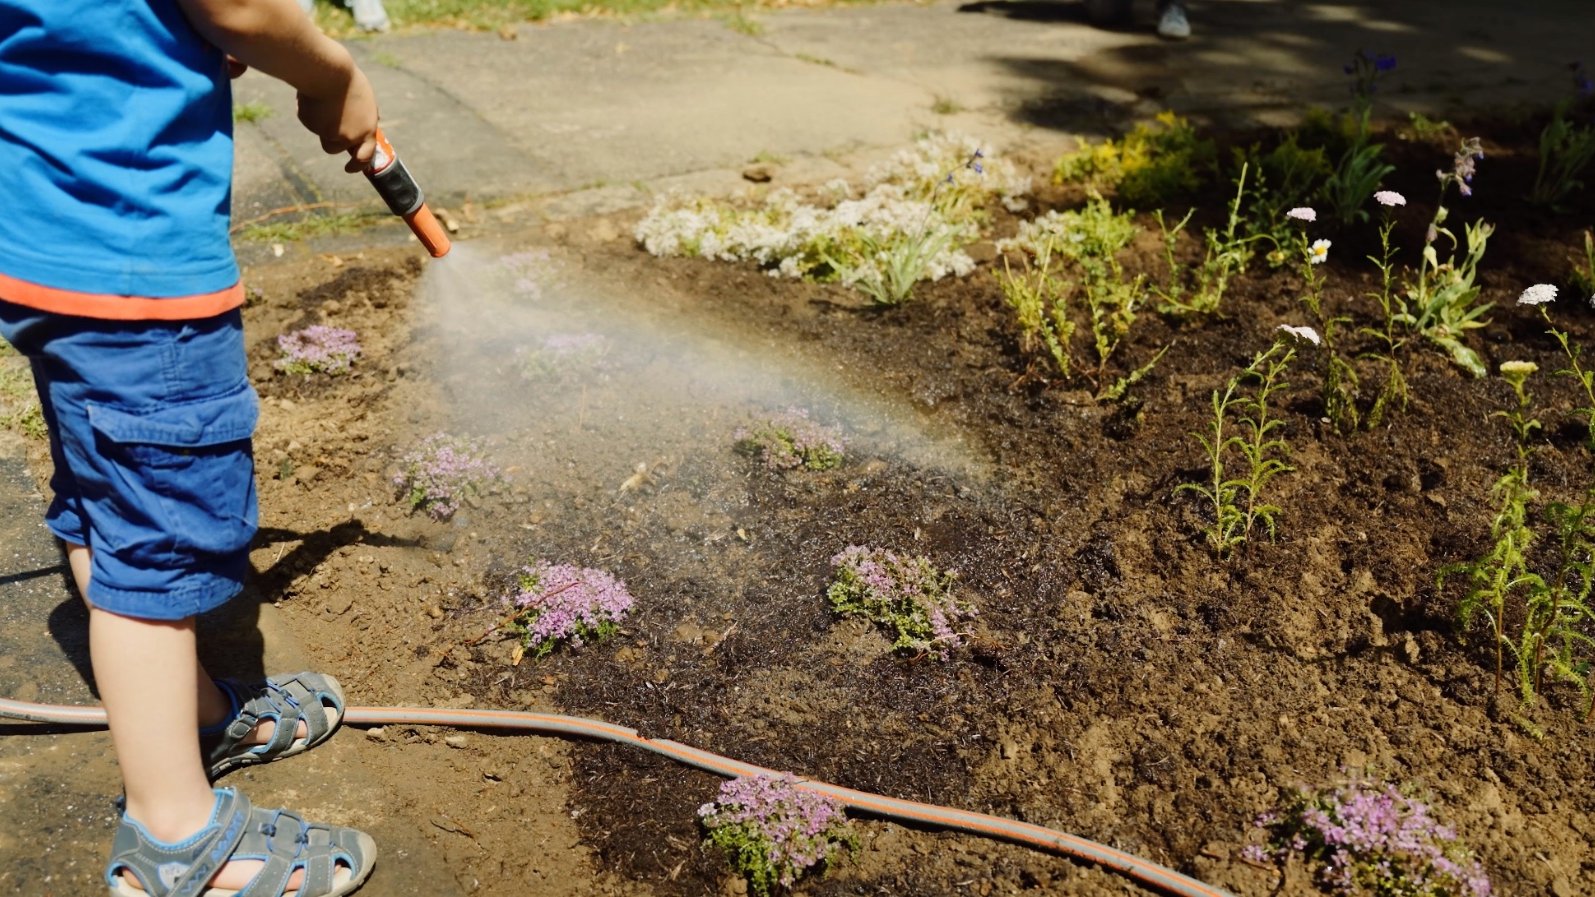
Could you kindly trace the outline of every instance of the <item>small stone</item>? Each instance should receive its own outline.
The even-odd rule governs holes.
[[[773,179],[774,173],[773,167],[767,164],[760,163],[745,167],[741,173],[742,178],[754,183],[768,183]]]
[[[1421,649],[1415,637],[1409,633],[1405,637],[1401,646],[1407,661],[1410,664],[1417,664],[1421,656]]]
[[[365,734],[368,740],[381,743],[388,741],[388,732],[386,727],[378,726],[366,730]]]
[[[425,612],[427,616],[435,620],[440,619],[444,616],[442,609],[436,605],[432,605],[427,608]]]
[[[456,749],[462,749],[466,747],[468,743],[467,736],[459,734],[444,736],[444,742],[448,747]]]
[[[327,613],[334,616],[339,616],[349,611],[353,603],[352,594],[345,593],[332,595],[323,606]]]
[[[1015,741],[1011,739],[1004,739],[1000,745],[1000,755],[1002,759],[1009,760],[1015,759],[1018,755],[1019,751],[1019,747]]]

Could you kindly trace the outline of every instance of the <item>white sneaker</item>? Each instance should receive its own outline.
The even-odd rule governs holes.
[[[303,12],[313,17],[314,4],[315,0],[299,0],[299,5]]]
[[[1190,37],[1191,31],[1184,3],[1179,0],[1172,0],[1164,6],[1157,27],[1157,33],[1164,38],[1174,40],[1183,40]]]
[[[390,21],[381,0],[347,0],[347,5],[352,9],[356,25],[365,31],[378,32],[384,32],[390,29]]]

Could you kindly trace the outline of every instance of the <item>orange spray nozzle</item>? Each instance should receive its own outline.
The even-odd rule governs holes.
[[[450,251],[451,241],[438,219],[427,207],[420,187],[402,163],[383,133],[379,128],[376,134],[377,149],[364,173],[393,213],[403,218],[412,231],[433,257],[442,257]]]

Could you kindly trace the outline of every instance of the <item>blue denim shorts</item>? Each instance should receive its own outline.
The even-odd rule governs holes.
[[[248,566],[248,549],[258,523],[251,438],[258,418],[258,400],[247,378],[241,316],[235,311],[204,320],[180,322],[117,322],[44,313],[0,300],[0,335],[30,359],[48,430],[54,468],[46,524],[62,540],[93,549],[89,601],[95,606],[124,616],[174,621],[215,608],[240,592]]]

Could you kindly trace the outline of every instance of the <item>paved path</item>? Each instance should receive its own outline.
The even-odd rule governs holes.
[[[647,191],[679,182],[706,189],[733,189],[743,166],[760,155],[788,160],[779,178],[827,177],[838,159],[880,156],[928,128],[956,129],[996,143],[1059,146],[1073,134],[1096,135],[1166,107],[1225,124],[1276,123],[1297,116],[1309,102],[1336,107],[1348,96],[1342,64],[1358,49],[1395,54],[1399,63],[1380,93],[1380,114],[1398,118],[1413,110],[1439,115],[1532,102],[1547,105],[1569,88],[1567,63],[1588,54],[1587,1],[1418,0],[1314,3],[1268,0],[1193,3],[1194,39],[1183,43],[1162,42],[1151,33],[1151,3],[1137,2],[1138,23],[1122,31],[1102,31],[1086,25],[1081,4],[1051,0],[941,2],[753,13],[757,34],[744,33],[715,18],[628,25],[598,20],[521,26],[512,41],[496,34],[447,31],[379,36],[351,43],[378,90],[387,132],[436,204],[536,199],[557,209],[559,196],[580,197],[574,208],[644,202]],[[237,82],[238,100],[263,103],[276,113],[239,129],[237,216],[242,221],[280,207],[323,200],[378,207],[368,186],[325,157],[294,120],[289,90],[253,72]]]
[[[445,31],[381,36],[352,43],[379,91],[387,130],[435,202],[554,214],[640,204],[654,190],[674,185],[730,190],[755,157],[781,158],[778,179],[820,179],[853,161],[883,155],[927,128],[957,129],[999,144],[1059,147],[1074,134],[1096,135],[1165,107],[1226,124],[1275,123],[1299,114],[1306,103],[1341,104],[1347,88],[1339,66],[1357,48],[1396,54],[1401,62],[1382,97],[1382,114],[1453,114],[1462,109],[1549,102],[1567,83],[1565,64],[1588,50],[1587,0],[1538,0],[1532,4],[1450,0],[1348,3],[1239,0],[1193,4],[1194,40],[1167,44],[1150,35],[1150,8],[1134,30],[1100,31],[1085,24],[1078,3],[984,1],[754,13],[755,35],[713,19],[634,24],[586,22],[522,26],[514,37]],[[46,895],[92,894],[113,818],[106,800],[117,780],[104,733],[20,734],[19,726],[0,727],[0,891]],[[44,505],[15,447],[0,441],[0,693],[29,700],[89,701],[80,609],[66,587],[53,544],[37,521]],[[375,194],[323,154],[293,119],[291,93],[252,72],[236,84],[238,101],[263,103],[273,114],[239,127],[236,216],[241,222],[281,207],[331,201],[374,209]],[[371,825],[388,857],[404,856],[404,876],[384,877],[382,893],[447,895],[458,887],[409,819],[384,819]],[[337,776],[337,799],[381,813],[381,788],[360,774],[362,739],[342,739],[298,762],[294,774],[306,782]],[[225,651],[234,666],[299,667],[268,608]],[[297,784],[267,768],[248,787],[263,802]],[[358,239],[405,238],[398,229]]]

